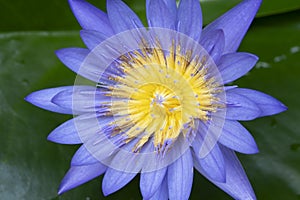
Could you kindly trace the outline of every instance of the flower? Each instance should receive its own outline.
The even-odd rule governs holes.
[[[88,49],[68,48],[57,51],[58,58],[68,67],[79,75],[94,82],[92,86],[78,78],[75,85],[41,90],[33,93],[26,97],[27,101],[39,107],[55,112],[75,115],[75,117],[56,128],[47,138],[51,141],[64,144],[82,144],[71,161],[71,167],[60,185],[59,194],[67,191],[103,174],[103,194],[108,195],[123,187],[140,172],[140,189],[144,199],[188,199],[191,191],[194,168],[213,183],[236,199],[256,199],[255,195],[244,171],[234,151],[247,154],[257,153],[258,149],[252,135],[237,121],[245,121],[282,112],[287,109],[284,105],[272,97],[257,91],[225,85],[241,77],[251,70],[258,60],[256,56],[248,53],[236,52],[260,5],[261,0],[245,0],[206,27],[202,30],[201,8],[198,0],[182,0],[177,7],[175,0],[147,0],[146,4],[149,29],[145,28],[135,13],[120,0],[107,0],[107,14],[83,0],[69,0],[72,9],[82,28],[81,36]]]

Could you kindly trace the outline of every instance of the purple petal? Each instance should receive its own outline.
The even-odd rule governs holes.
[[[194,39],[194,40],[199,41],[201,35],[202,27],[202,13],[199,0],[181,0],[179,4],[177,18],[178,21],[177,28],[178,31],[187,35]]]
[[[100,161],[98,160],[91,155],[91,154],[86,148],[83,144],[76,152],[73,157],[71,162],[71,166],[76,166],[89,165],[94,164]]]
[[[226,146],[236,151],[247,154],[251,154],[258,153],[258,148],[252,136],[240,123],[236,121],[226,120],[223,127],[223,131],[219,139],[219,142],[225,146]]]
[[[79,23],[83,29],[99,31],[100,32],[107,36],[109,36],[113,35],[113,31],[112,29],[106,13],[103,12],[94,6],[90,4],[83,0],[69,0],[69,3],[72,10]]]
[[[177,200],[188,199],[190,195],[191,190],[193,181],[193,161],[191,153],[192,152],[188,149],[183,155],[168,167],[167,177],[168,177],[169,198],[173,200]]]
[[[149,200],[167,200],[169,199],[168,192],[167,177],[165,177],[161,184],[155,193]],[[146,199],[145,197],[144,199]]]
[[[195,164],[195,168],[203,175],[213,183],[219,187],[234,198],[235,199],[245,199],[254,200],[256,199],[255,195],[241,164],[240,163],[234,152],[234,151],[220,145],[222,151],[224,156],[226,169],[226,181],[225,183],[221,183],[210,179],[208,175],[206,173],[197,162],[193,163]]]
[[[102,186],[102,190],[105,196],[109,195],[109,194],[113,193],[122,188],[133,179],[136,175],[136,173],[127,173],[120,171],[115,170],[110,168],[108,168],[103,179]]]
[[[154,195],[161,185],[163,180],[164,179],[166,174],[167,168],[163,168],[153,172],[141,173],[140,178],[140,188],[142,195],[144,199],[148,199]]]
[[[208,35],[213,31],[217,29],[221,29],[224,31],[225,39],[225,45],[224,54],[234,52],[237,50],[252,21],[261,3],[261,0],[244,0],[239,4],[214,21],[204,28],[203,35]]]
[[[74,119],[71,119],[62,124],[56,128],[48,135],[47,139],[50,141],[62,144],[81,144],[82,142],[82,141],[77,131],[77,129],[75,125]]]
[[[216,63],[218,62],[223,52],[225,43],[225,39],[223,31],[220,29],[211,32],[211,34],[201,37],[201,39],[200,43],[203,47],[213,59],[215,62]]]
[[[110,98],[107,97],[102,94],[102,92],[95,87],[89,86],[74,86],[60,92],[53,97],[52,102],[59,106],[63,108],[72,109],[73,109],[73,112],[78,113],[85,113],[90,112],[103,111],[104,109],[105,108],[100,108],[103,103],[110,103]]]
[[[259,108],[261,110],[260,117],[272,115],[277,114],[286,110],[287,110],[287,107],[279,101],[276,99],[268,95],[261,92],[249,89],[240,88],[237,88],[230,90],[235,93],[245,97],[254,102]]]
[[[101,175],[102,174],[106,171],[107,167],[99,162],[97,163],[92,165],[80,166],[72,166],[67,173],[63,179],[60,185],[58,192],[58,194],[61,194],[76,187],[89,181]]]
[[[148,23],[150,27],[158,27],[171,29],[175,30],[175,25],[176,19],[170,12],[170,11],[167,6],[163,0],[148,0],[147,5],[147,15]]]
[[[195,153],[195,159],[200,165],[210,178],[216,181],[223,182],[225,182],[226,176],[225,165],[223,156],[218,144],[218,143],[214,144],[209,153],[203,158],[200,156],[200,152],[202,147],[202,145],[207,145],[207,144],[204,140],[207,133],[208,133],[207,128],[204,124],[200,123],[197,128],[196,136],[192,145],[193,148]]]
[[[41,108],[51,111],[64,114],[73,114],[73,112],[71,108],[66,108],[60,107],[60,106],[53,103],[52,100],[54,97],[56,95],[62,91],[72,88],[71,86],[64,86],[66,87],[62,87],[46,89],[38,91],[32,93],[26,97],[25,96],[25,100],[34,105]]]
[[[88,55],[91,52],[87,49],[79,48],[65,48],[67,49],[63,49],[56,51],[57,58],[58,57],[61,61],[64,65],[65,65],[70,69],[76,73],[78,73],[81,66],[85,59]]]
[[[80,33],[82,39],[86,46],[91,50],[92,50],[96,47],[107,38],[105,35],[100,32],[96,31],[86,30],[81,30]]]
[[[226,118],[230,120],[252,120],[260,116],[261,115],[261,111],[255,103],[244,96],[238,94],[234,92],[234,89],[226,91],[226,99],[227,103],[226,112]]]
[[[107,0],[107,10],[109,19],[115,33],[119,33],[125,31],[138,28],[142,28],[144,27],[142,23],[138,17],[125,3],[120,0]]]
[[[255,65],[258,60],[258,57],[252,54],[246,53],[231,53],[222,56],[219,62],[218,68],[221,74],[223,81],[224,84],[234,81],[243,76],[251,70]]]

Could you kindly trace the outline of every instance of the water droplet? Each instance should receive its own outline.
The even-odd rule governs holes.
[[[298,46],[294,46],[290,48],[290,53],[294,54],[300,52],[300,47]]]
[[[282,61],[286,59],[287,59],[286,55],[282,54],[283,55],[277,56],[274,58],[274,62],[277,63]]]
[[[266,62],[261,61],[256,64],[256,68],[259,68],[257,69],[262,68],[269,68],[272,66],[270,64]]]

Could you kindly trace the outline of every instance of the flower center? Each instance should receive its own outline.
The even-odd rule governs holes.
[[[210,112],[215,112],[219,106],[218,100],[215,96],[219,91],[219,86],[213,78],[207,78],[207,63],[205,57],[194,56],[192,51],[183,52],[180,46],[173,44],[167,52],[161,49],[159,44],[156,48],[151,49],[147,48],[132,52],[120,57],[119,67],[123,73],[121,76],[117,75],[110,77],[116,84],[109,88],[107,95],[112,97],[112,101],[110,109],[110,114],[116,118],[112,124],[116,127],[114,132],[121,133],[126,136],[126,143],[138,138],[133,150],[135,152],[139,151],[144,144],[153,139],[154,146],[157,152],[163,152],[171,146],[181,133],[186,137],[194,127],[194,120],[199,119],[205,121],[209,120]]]

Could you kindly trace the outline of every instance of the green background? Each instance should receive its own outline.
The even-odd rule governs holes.
[[[123,199],[141,199],[137,177],[128,185],[120,191],[108,197],[104,198],[101,191],[101,177],[59,196],[56,192],[59,184],[69,166],[70,159],[78,146],[54,144],[46,140],[47,134],[58,125],[71,117],[41,110],[25,102],[23,98],[33,91],[45,88],[74,84],[75,75],[60,63],[53,53],[58,49],[73,46],[83,46],[79,36],[79,27],[68,6],[67,0],[53,0],[49,1],[31,0],[0,0],[0,199],[7,200],[15,199],[42,200],[66,200]],[[239,155],[255,191],[258,199],[267,200],[300,200],[300,194],[300,99],[300,0],[265,0],[250,30],[241,45],[240,50],[254,53],[260,57],[259,63],[249,74],[236,82],[240,86],[259,90],[267,93],[277,98],[289,107],[288,111],[279,115],[258,119],[244,124],[252,133],[260,149],[260,153],[255,155]],[[232,199],[196,172],[191,199]],[[207,0],[202,2],[205,25],[240,1],[237,0]],[[140,0],[125,0],[132,7],[145,22],[145,15],[144,2]],[[105,10],[105,1],[93,0],[92,3]]]

